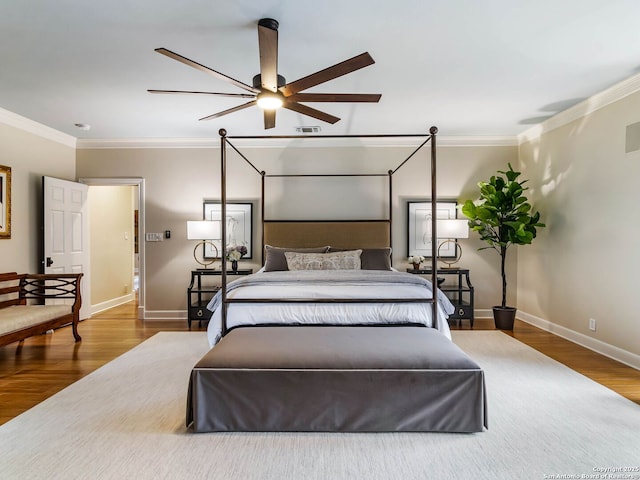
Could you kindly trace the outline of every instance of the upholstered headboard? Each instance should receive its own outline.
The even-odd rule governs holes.
[[[268,245],[288,247],[298,247],[302,248],[329,245],[335,248],[345,249],[358,248],[378,248],[391,246],[390,221],[384,220],[350,220],[348,221],[265,221],[263,225],[264,231],[264,243]]]

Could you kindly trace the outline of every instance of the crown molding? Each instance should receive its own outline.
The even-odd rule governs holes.
[[[471,147],[484,146],[488,147],[497,146],[518,146],[518,138],[514,135],[512,136],[437,136],[437,144],[440,146],[448,146]]]
[[[518,135],[518,143],[521,144],[535,139],[546,133],[580,119],[602,108],[626,97],[627,96],[640,91],[640,74],[636,74],[589,98],[559,113],[539,124],[534,126]]]
[[[219,147],[220,143],[219,138],[159,138],[117,139],[78,139],[77,144],[77,149],[134,149],[138,148],[142,149],[161,148],[208,148]]]
[[[299,147],[346,147],[350,146],[369,147],[410,147],[420,145],[420,139],[426,136],[406,137],[353,138],[343,139],[325,139],[314,137],[306,138],[302,137],[285,139],[279,138],[253,138],[249,139],[237,138],[229,138],[232,144],[246,148],[281,148],[294,146]],[[218,148],[220,144],[219,138],[141,138],[137,139],[77,139],[77,149],[96,149],[159,148]],[[517,136],[437,136],[437,146],[458,147],[499,146],[518,146]]]
[[[76,138],[47,126],[7,110],[0,108],[0,122],[8,126],[14,127],[27,132],[72,148],[76,148]]]

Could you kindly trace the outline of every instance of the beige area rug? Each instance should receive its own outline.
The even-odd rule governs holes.
[[[0,479],[333,479],[453,479],[640,478],[640,407],[502,333],[493,331],[453,332],[454,340],[485,369],[488,390],[489,430],[478,434],[394,433],[365,434],[265,433],[188,434],[184,422],[188,378],[191,368],[208,349],[204,332],[160,333],[42,403],[0,427]],[[628,468],[627,476],[605,477],[601,471]]]

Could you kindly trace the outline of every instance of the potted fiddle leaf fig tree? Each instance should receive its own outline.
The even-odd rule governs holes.
[[[509,171],[498,171],[499,175],[492,176],[488,182],[479,182],[480,198],[476,201],[468,200],[463,204],[462,213],[469,218],[469,227],[479,233],[481,239],[489,245],[478,250],[493,249],[500,255],[501,261],[502,291],[502,305],[493,307],[494,319],[497,329],[512,330],[517,308],[506,305],[507,288],[506,269],[505,271],[507,250],[513,245],[522,245],[531,244],[537,233],[537,229],[545,226],[540,220],[540,215],[538,211],[533,212],[532,207],[524,193],[527,189],[524,185],[526,181],[517,181],[522,172],[514,171],[509,162]]]

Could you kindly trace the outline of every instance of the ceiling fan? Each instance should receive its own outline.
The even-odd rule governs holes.
[[[267,18],[258,21],[258,33],[260,60],[260,73],[255,75],[251,86],[164,48],[154,49],[159,53],[199,70],[224,80],[250,93],[235,94],[231,93],[167,90],[147,90],[151,93],[166,94],[186,94],[209,95],[225,97],[252,98],[251,101],[199,119],[210,120],[256,105],[264,109],[264,125],[266,129],[275,128],[276,110],[281,107],[333,124],[341,119],[303,104],[299,102],[379,102],[380,94],[301,93],[304,90],[347,74],[375,63],[371,56],[366,52],[287,84],[284,77],[278,74],[277,64],[278,54],[278,21]]]

